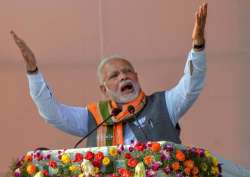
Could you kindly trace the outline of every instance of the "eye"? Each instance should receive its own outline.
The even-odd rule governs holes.
[[[117,77],[118,77],[118,72],[113,72],[115,73],[111,73],[109,77],[109,79],[113,79]]]
[[[123,72],[124,74],[133,73],[132,69],[128,68],[124,68],[126,69],[123,69]]]

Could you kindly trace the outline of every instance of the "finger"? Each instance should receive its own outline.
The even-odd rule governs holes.
[[[199,15],[198,10],[195,15],[196,17],[196,24],[199,24]]]
[[[197,17],[197,24],[200,25],[201,25],[201,12],[202,10],[201,5],[198,10]]]
[[[198,13],[199,11],[199,17],[201,17],[202,13],[202,6],[200,6],[199,9]]]
[[[202,12],[203,16],[206,16],[207,14],[207,3],[204,3],[202,6]]]
[[[11,33],[15,42],[17,43],[15,44],[19,44],[17,45],[21,44],[21,41],[19,37],[13,32],[14,33]]]
[[[17,45],[20,49],[25,47],[25,45],[23,41],[18,38],[14,38],[14,40]]]
[[[195,19],[197,23],[198,20],[198,12],[196,10],[195,15]]]
[[[15,42],[18,46],[18,47],[23,49],[23,48],[27,47],[27,46],[24,41],[15,34],[14,31],[11,31],[11,33],[13,37]]]
[[[12,30],[11,29],[10,33],[13,37],[16,36],[15,32]]]
[[[205,3],[204,8],[204,14],[205,18],[207,15],[207,9],[208,5],[209,4]]]
[[[205,27],[207,12],[207,4],[204,4],[202,8],[202,14],[201,19],[203,29]]]
[[[14,37],[16,35],[14,31],[12,30],[11,29],[10,34]]]
[[[16,33],[15,32],[11,30],[11,32],[10,32],[14,39],[15,40],[17,41],[21,39],[16,35]]]
[[[26,44],[25,43],[20,37],[17,36],[17,35],[12,29],[11,32],[10,32],[16,42],[21,44],[22,43]]]

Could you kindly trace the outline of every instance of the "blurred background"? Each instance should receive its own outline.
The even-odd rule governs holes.
[[[147,94],[164,89],[169,89],[175,85],[182,75],[187,55],[191,47],[191,37],[194,21],[194,15],[196,8],[204,1],[198,0],[156,0],[152,1],[138,0],[59,0],[52,1],[46,0],[41,1],[25,0],[0,0],[0,85],[0,121],[1,129],[0,137],[1,141],[0,158],[0,175],[6,171],[12,160],[37,147],[44,146],[52,149],[71,148],[80,139],[58,130],[44,122],[40,117],[29,95],[24,63],[21,55],[14,43],[9,33],[11,29],[22,37],[32,49],[36,56],[39,68],[60,102],[71,105],[82,106],[89,102],[96,101],[102,98],[96,77],[96,68],[101,57],[113,54],[117,54],[127,57],[135,66],[139,74],[139,78],[143,88]],[[208,15],[206,33],[207,44],[206,48],[208,68],[206,85],[199,98],[181,120],[183,144],[207,148],[227,159],[250,168],[250,129],[248,128],[250,111],[249,103],[250,97],[250,73],[249,69],[250,43],[250,19],[250,0],[208,0]]]

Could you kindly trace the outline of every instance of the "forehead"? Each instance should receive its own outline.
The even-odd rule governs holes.
[[[103,74],[112,72],[123,69],[124,68],[129,68],[134,70],[133,66],[130,63],[130,62],[124,59],[120,58],[114,58],[116,59],[112,59],[106,62],[104,65],[102,70]]]

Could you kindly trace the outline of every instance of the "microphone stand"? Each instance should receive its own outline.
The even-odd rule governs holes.
[[[87,134],[82,138],[75,144],[74,148],[78,148],[76,147],[84,140],[88,137],[101,126],[106,122],[113,116],[115,116],[119,114],[122,110],[121,108],[116,108],[112,110],[112,113],[99,124]]]

